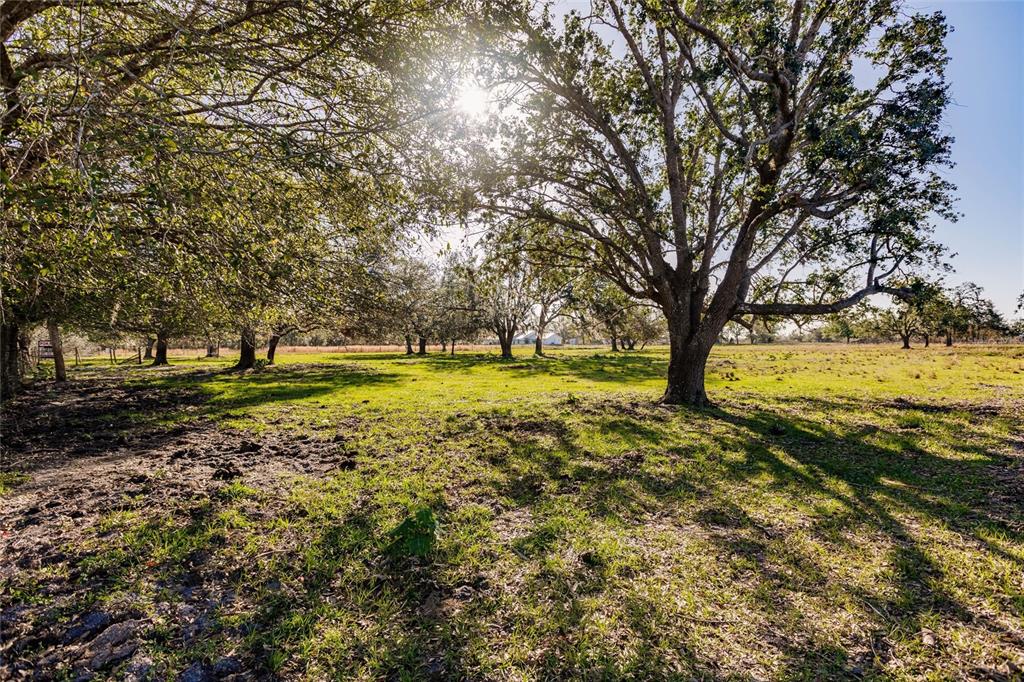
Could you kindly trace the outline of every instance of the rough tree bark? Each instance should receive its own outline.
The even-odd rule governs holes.
[[[277,347],[279,343],[281,336],[277,334],[273,334],[269,337],[267,354],[266,358],[269,365],[273,365]]]
[[[901,334],[902,344],[902,349],[911,349],[910,340],[910,334]]]
[[[56,321],[52,319],[47,319],[47,330],[52,349],[55,369],[55,380],[59,382],[65,382],[67,378],[61,339],[59,328]]]
[[[152,366],[168,365],[167,349],[168,341],[166,334],[163,332],[158,332],[156,340],[156,351]]]
[[[421,335],[418,340],[418,355],[425,355],[427,352],[427,339]]]
[[[255,331],[249,328],[243,328],[241,332],[240,345],[240,356],[238,361],[234,367],[235,370],[244,370],[254,368],[256,360],[256,346]]]
[[[406,355],[411,355],[414,353],[412,343],[412,339],[411,335],[407,334],[405,336],[406,351]]]
[[[661,401],[667,404],[684,404],[696,407],[704,407],[710,405],[705,389],[705,366],[718,331],[713,335],[706,333],[689,333],[687,321],[676,315],[668,319],[670,350],[667,387]]]
[[[948,329],[945,336],[945,345],[950,348],[953,344],[953,339],[952,334]]]
[[[557,303],[558,299],[549,296],[543,300],[540,305],[539,313],[536,319],[536,323],[535,355],[544,357],[543,341],[548,325],[560,316],[561,308],[552,309]]]
[[[501,359],[513,359],[512,344],[514,337],[514,330],[506,330],[504,331],[499,331],[497,334],[501,351]]]
[[[206,357],[219,357],[219,341],[216,343],[209,343],[208,341],[206,352]]]
[[[153,349],[155,342],[155,338],[151,337],[146,337],[145,342],[145,349],[143,359],[148,360],[153,360]]]
[[[22,329],[19,332],[17,339],[18,348],[21,364],[21,376],[23,377],[29,370],[31,366],[30,343],[29,334]]]
[[[930,334],[926,333],[924,335],[923,333],[924,348],[928,348],[930,344]]]
[[[5,400],[17,394],[21,390],[22,370],[19,349],[19,328],[16,322],[11,321],[0,325],[0,400]]]

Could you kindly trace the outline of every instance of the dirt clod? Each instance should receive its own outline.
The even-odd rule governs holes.
[[[82,638],[91,636],[108,626],[111,622],[111,618],[109,614],[101,612],[92,612],[82,617],[76,624],[65,632],[61,639],[64,644],[68,644]]]

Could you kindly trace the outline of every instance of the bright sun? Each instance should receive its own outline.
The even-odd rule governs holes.
[[[456,107],[463,113],[470,117],[477,118],[486,114],[489,104],[488,92],[474,83],[466,83],[460,90],[456,100]]]

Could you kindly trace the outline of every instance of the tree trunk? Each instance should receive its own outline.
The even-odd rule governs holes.
[[[30,339],[28,334],[23,330],[19,330],[17,337],[18,355],[20,359],[20,372],[19,376],[23,377],[29,370],[31,366]]]
[[[146,337],[145,349],[143,359],[148,360],[153,360],[153,348],[156,340],[152,337]]]
[[[846,338],[846,343],[849,344],[852,336],[848,335],[844,338]]]
[[[277,334],[272,334],[270,337],[268,342],[267,361],[269,365],[273,365],[277,346],[280,340],[281,336]]]
[[[616,336],[612,335],[611,338],[611,351],[614,352],[618,352],[619,350],[617,343],[617,339]]]
[[[447,340],[445,339],[441,339],[441,352],[443,353],[447,351]]]
[[[55,368],[55,380],[59,382],[65,382],[67,377],[62,346],[59,328],[55,320],[47,319],[47,329],[52,349]]]
[[[676,404],[703,407],[710,405],[705,389],[705,368],[714,340],[719,335],[720,329],[710,336],[711,341],[706,341],[701,335],[685,334],[685,319],[674,322],[671,318],[668,322],[670,346],[670,359],[667,386],[661,401],[666,404]]]
[[[544,356],[543,345],[543,339],[539,332],[535,340],[535,355],[540,356]]]
[[[249,328],[243,328],[241,333],[240,348],[240,356],[238,361],[234,367],[235,370],[244,370],[254,368],[256,359],[256,346],[255,331]]]
[[[167,336],[162,332],[158,332],[156,340],[156,351],[152,366],[168,365],[167,346]]]
[[[406,351],[406,355],[411,355],[414,353],[412,345],[412,340],[411,335],[406,334],[405,337]]]
[[[512,348],[512,344],[514,337],[514,333],[510,331],[506,333],[498,333],[498,337],[501,350],[501,359],[513,359]]]
[[[427,352],[427,339],[421,335],[418,340],[418,349],[417,353],[420,355],[425,355]]]
[[[930,336],[927,332],[923,335],[924,347],[928,349],[930,342]]]
[[[455,338],[452,338],[450,344],[450,353],[453,358],[455,356],[456,340]]]
[[[5,400],[17,394],[21,390],[22,370],[19,348],[19,329],[17,323],[11,322],[0,324],[0,400]]]
[[[216,344],[208,342],[206,352],[206,357],[219,357],[219,340]]]
[[[902,335],[901,333],[902,343],[903,343],[902,348],[905,349],[911,349],[910,340],[910,335]]]
[[[950,348],[953,344],[953,338],[951,332],[947,330],[945,337],[945,345]]]

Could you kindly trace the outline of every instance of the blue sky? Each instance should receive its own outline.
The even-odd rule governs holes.
[[[951,278],[955,282],[974,281],[983,287],[1004,314],[1013,316],[1016,298],[1024,289],[1024,115],[1024,2],[1017,0],[981,0],[935,1],[916,0],[911,7],[926,11],[942,11],[954,29],[946,44],[951,58],[947,73],[954,102],[945,116],[949,132],[956,140],[952,153],[956,166],[946,176],[958,186],[958,210],[964,215],[957,224],[939,223],[935,235],[957,255],[951,262],[957,271]]]

